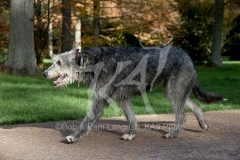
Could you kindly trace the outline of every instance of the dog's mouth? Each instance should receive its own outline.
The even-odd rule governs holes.
[[[60,75],[54,82],[53,80],[54,83],[55,88],[56,87],[60,87],[62,85],[60,85],[67,76],[67,74],[63,74],[65,75]]]

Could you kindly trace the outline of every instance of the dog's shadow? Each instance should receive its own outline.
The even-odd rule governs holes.
[[[103,132],[115,135],[116,136],[120,139],[122,135],[128,133],[130,127],[129,126],[128,122],[125,120],[107,120],[103,119],[105,120],[99,120],[93,127],[91,132],[95,132],[96,131],[100,133],[98,134],[102,134],[99,132]],[[159,133],[163,136],[168,133],[168,129],[169,125],[173,125],[174,123],[174,121],[162,121],[160,122],[138,122],[138,132],[141,131],[148,131],[146,130],[154,131]],[[73,133],[78,130],[59,130],[59,131],[63,137],[65,137]],[[70,122],[66,123],[70,126],[76,126],[80,125],[80,121],[75,121],[72,123]],[[59,142],[63,143],[68,144],[68,142],[64,139]]]
[[[93,132],[96,131],[104,132],[116,135],[120,137],[124,134],[128,133],[129,129],[129,125],[127,121],[125,120],[115,120],[111,119],[107,120],[105,119],[101,119],[94,125],[92,130]],[[138,131],[142,132],[147,131],[151,131],[160,133],[163,136],[172,130],[174,126],[175,122],[173,121],[158,121],[152,122],[147,121],[145,122],[138,122]],[[63,137],[65,137],[75,132],[77,130],[60,130],[59,132],[61,133]],[[186,128],[182,128],[186,131],[191,132],[202,132],[200,131]],[[68,125],[76,125],[74,126],[80,125],[80,121],[74,121],[74,123],[68,123]]]
[[[128,123],[124,121],[118,120],[112,120],[107,122],[108,126],[109,124],[108,128],[101,130],[108,133],[114,134],[118,136],[122,136],[123,134],[128,133],[129,127]],[[138,122],[138,130],[144,131],[149,130],[158,132],[163,135],[164,135],[168,132],[164,130],[164,125],[169,124],[174,124],[174,122],[172,121],[165,121],[163,122]],[[166,126],[165,126],[166,128],[168,127]]]
[[[77,120],[76,120],[71,121],[54,122],[38,123],[27,124],[11,125],[5,125],[1,126],[1,128],[6,129],[10,129],[22,127],[29,127],[53,129],[57,131],[61,134],[62,137],[65,137],[77,131],[79,128],[81,121]],[[97,131],[100,135],[102,131],[103,132],[113,134],[118,136],[119,138],[124,134],[128,133],[129,129],[129,125],[127,121],[125,120],[102,119],[101,119],[92,127],[92,132]],[[169,132],[172,128],[170,127],[174,126],[174,121],[165,121],[149,122],[145,121],[147,122],[138,122],[138,132],[151,131],[160,133],[163,136]],[[202,132],[196,130],[188,129],[184,128],[185,131],[194,132]],[[63,143],[67,143],[67,141],[63,138],[64,139],[59,142]]]

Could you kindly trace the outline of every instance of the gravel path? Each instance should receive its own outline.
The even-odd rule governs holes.
[[[205,112],[206,119],[210,127],[210,131],[205,131],[200,128],[197,121],[192,113],[187,113],[187,119],[185,129],[180,132],[178,138],[174,139],[165,139],[161,137],[169,131],[169,126],[173,124],[174,118],[174,114],[166,114],[137,116],[139,123],[139,129],[138,134],[133,141],[124,141],[119,139],[122,134],[126,133],[128,129],[126,121],[123,117],[108,119],[101,119],[93,128],[89,135],[84,137],[76,143],[71,144],[67,144],[64,137],[73,132],[79,124],[79,121],[70,121],[13,125],[8,125],[0,126],[0,135],[1,139],[0,146],[0,160],[15,160],[22,159],[27,160],[31,159],[42,160],[50,159],[55,160],[64,160],[68,159],[72,160],[89,159],[161,159],[165,160],[174,159],[178,160],[185,159],[197,159],[201,160],[206,159],[217,160],[224,159],[229,160],[233,159],[240,160],[240,110],[229,110],[227,111],[217,111]]]

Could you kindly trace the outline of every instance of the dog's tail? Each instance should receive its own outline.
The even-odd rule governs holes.
[[[221,101],[226,101],[227,99],[222,96],[222,95],[214,93],[208,92],[203,91],[198,85],[198,83],[196,83],[192,90],[195,96],[201,101],[205,103],[213,103]]]

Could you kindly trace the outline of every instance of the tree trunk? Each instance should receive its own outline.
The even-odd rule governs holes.
[[[14,75],[38,75],[39,71],[36,64],[36,57],[34,49],[34,40],[33,17],[33,0],[11,0],[10,7],[10,36],[9,41],[8,56],[4,66],[4,71]]]
[[[49,57],[51,57],[52,59],[53,53],[53,45],[52,38],[53,40],[52,27],[52,19],[51,21],[52,13],[52,8],[53,4],[51,3],[54,3],[50,1],[50,0],[48,0],[48,47]]]
[[[68,51],[72,49],[72,43],[71,26],[71,3],[70,1],[72,0],[62,0],[62,30],[61,43],[62,43],[61,47],[61,51],[62,53]]]
[[[223,22],[224,4],[224,0],[215,0],[215,4],[214,19],[213,30],[212,45],[211,52],[211,56],[208,61],[207,66],[214,67],[223,67],[223,64],[221,58],[221,53],[222,35]]]
[[[75,11],[76,20],[75,33],[75,42],[74,47],[81,50],[81,22],[80,18],[79,13]]]
[[[94,0],[93,9],[93,31],[94,33],[93,38],[93,42],[94,46],[98,46],[99,33],[100,29],[100,17],[99,19],[100,15],[100,0]]]

